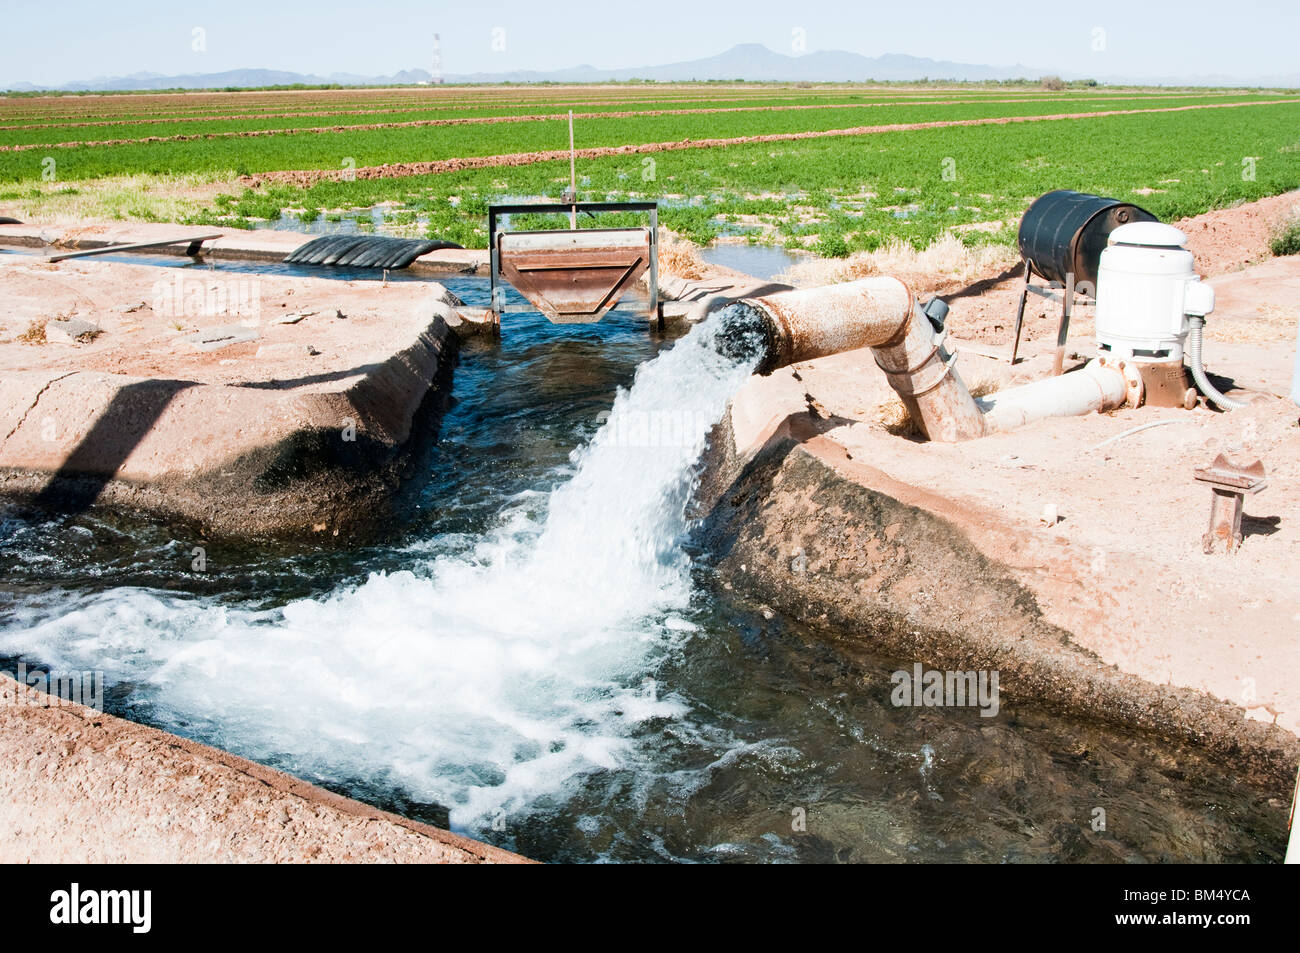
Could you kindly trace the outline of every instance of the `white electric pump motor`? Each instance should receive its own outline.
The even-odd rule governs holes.
[[[1193,254],[1185,248],[1186,235],[1176,227],[1156,222],[1135,222],[1114,228],[1100,257],[1096,295],[1096,337],[1101,354],[1142,363],[1181,362],[1189,328],[1188,315],[1208,315],[1214,308],[1214,290],[1195,273]]]

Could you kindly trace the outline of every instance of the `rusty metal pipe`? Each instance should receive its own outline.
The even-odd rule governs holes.
[[[1128,404],[1141,404],[1141,389],[1124,373],[1124,366],[1093,360],[1082,370],[974,399],[957,372],[940,336],[903,281],[892,277],[876,277],[824,287],[740,300],[738,327],[766,339],[758,372],[765,375],[785,366],[849,350],[871,347],[878,366],[929,440],[953,442],[1010,430],[1049,418],[1110,411]]]
[[[953,367],[953,360],[905,283],[894,277],[874,277],[820,288],[786,292],[739,301],[739,306],[760,317],[767,343],[766,354],[758,369],[762,375],[795,363],[863,347],[872,347],[876,362],[912,416],[930,440],[953,442],[985,435],[984,416]]]
[[[768,356],[758,372],[765,373],[792,364],[863,347],[877,347],[902,338],[912,317],[913,299],[907,285],[894,277],[878,277],[810,289],[781,292],[761,297],[744,299],[741,304],[757,309],[765,317],[769,339]]]

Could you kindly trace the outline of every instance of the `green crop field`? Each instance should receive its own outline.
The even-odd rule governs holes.
[[[578,149],[579,192],[583,200],[658,199],[663,224],[699,243],[724,235],[842,255],[899,239],[922,248],[949,230],[968,243],[1013,243],[1015,222],[1032,198],[1052,188],[1071,188],[1125,198],[1169,220],[1300,187],[1300,95],[1294,91],[1079,89],[1049,91],[1025,86],[805,87],[769,84],[633,84],[578,87],[450,87],[263,91],[95,96],[0,96],[0,215],[178,220],[238,227],[328,225],[333,222],[406,235],[425,234],[482,247],[487,204],[500,199],[557,198],[568,181],[568,159],[545,154],[568,149],[567,113],[574,111]]]

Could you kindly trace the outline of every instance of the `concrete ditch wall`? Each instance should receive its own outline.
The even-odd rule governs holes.
[[[0,494],[60,512],[115,507],[187,522],[212,535],[368,535],[398,517],[407,480],[436,436],[458,352],[456,300],[437,283],[359,283],[259,276],[259,312],[250,319],[162,312],[149,294],[161,274],[170,282],[178,273],[128,264],[78,260],[60,264],[9,259],[0,275],[8,307],[1,317],[0,376]],[[514,854],[375,809],[225,752],[48,696],[6,677],[0,682],[0,862],[525,862]],[[74,318],[96,329],[85,339],[54,337],[54,325]],[[210,283],[249,281],[247,276],[187,271],[180,281]]]
[[[829,421],[798,414],[769,429],[763,439],[738,450],[729,416],[714,434],[700,493],[703,543],[718,557],[718,573],[740,593],[811,625],[863,641],[878,653],[949,670],[999,670],[1004,704],[1022,700],[1125,729],[1147,730],[1177,742],[1201,746],[1241,767],[1242,776],[1289,800],[1300,755],[1300,738],[1278,726],[1247,718],[1243,709],[1188,688],[1150,682],[1107,663],[1045,617],[1037,591],[972,539],[960,502],[892,478],[821,434]]]
[[[75,704],[63,702],[3,676],[0,681],[0,825],[0,863],[136,863],[227,862],[280,863],[402,862],[407,863],[527,863],[518,855],[376,809],[222,751]]]
[[[211,535],[367,535],[400,515],[401,490],[421,454],[431,446],[447,399],[457,352],[455,299],[436,283],[388,284],[223,275],[180,278],[159,269],[101,262],[68,262],[61,265],[8,264],[0,280],[24,294],[3,320],[14,337],[0,346],[0,494],[66,513],[93,505],[124,508],[189,521]],[[188,282],[258,281],[258,315],[249,321],[161,313],[148,299],[161,274]],[[52,329],[51,314],[73,314],[98,328],[92,340],[32,344],[18,340],[23,327]]]

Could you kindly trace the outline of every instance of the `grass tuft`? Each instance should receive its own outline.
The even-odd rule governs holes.
[[[685,279],[701,279],[705,272],[704,263],[696,246],[688,241],[681,240],[669,230],[661,228],[658,243],[658,269],[661,276],[667,275]]]
[[[800,288],[814,287],[879,275],[890,275],[903,279],[916,294],[938,293],[958,288],[1014,268],[1019,260],[1016,250],[1000,245],[967,245],[953,233],[946,233],[922,251],[901,240],[893,239],[876,251],[857,252],[845,258],[813,260],[797,264],[777,278]]]
[[[1270,239],[1270,250],[1275,257],[1300,254],[1300,214],[1280,224],[1274,231]]]
[[[26,331],[18,335],[17,340],[25,344],[34,345],[42,345],[47,343],[46,334],[46,324],[49,318],[43,318],[32,321]]]

